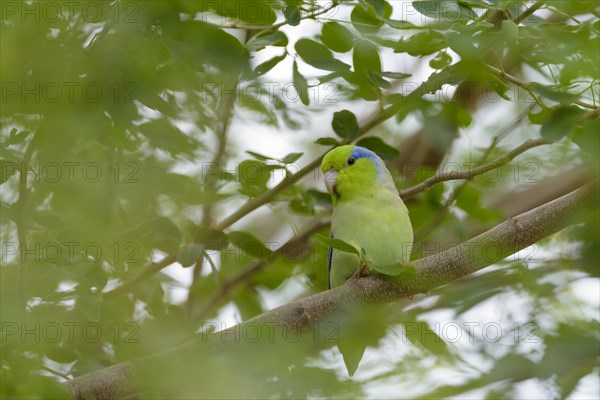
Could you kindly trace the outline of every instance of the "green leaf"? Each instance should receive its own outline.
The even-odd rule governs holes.
[[[517,25],[513,21],[508,19],[502,21],[502,33],[506,43],[509,48],[516,49],[518,45],[519,35],[519,29]]]
[[[385,72],[381,72],[381,75],[388,78],[395,79],[404,79],[409,77],[413,75],[407,73],[393,72],[387,72],[383,71]]]
[[[258,34],[249,39],[246,44],[246,48],[251,51],[258,51],[265,48],[267,46],[272,46],[285,47],[288,43],[288,39],[286,35],[281,31],[277,30],[278,31],[265,31]]]
[[[337,250],[344,252],[353,254],[360,255],[360,251],[354,246],[340,239],[334,238],[328,238],[316,232],[315,238],[324,244]]]
[[[170,219],[166,217],[159,216],[146,221],[144,225],[145,234],[148,236],[149,244],[163,251],[170,253],[176,251],[180,247],[182,240],[182,235],[178,226]]]
[[[70,363],[78,359],[78,355],[74,352],[70,350],[60,346],[53,346],[46,349],[45,354],[48,358],[56,362],[65,364]]]
[[[275,160],[274,158],[267,156],[261,154],[253,151],[247,150],[249,151],[246,151],[247,154],[261,161],[270,161]]]
[[[305,78],[298,70],[297,62],[294,59],[293,68],[293,78],[294,86],[301,100],[304,105],[309,105],[308,84]]]
[[[295,48],[297,52],[304,61],[316,68],[333,71],[348,69],[351,68],[346,64],[334,58],[330,50],[325,46],[313,40],[304,38],[297,41],[295,45]]]
[[[447,36],[448,40],[448,44],[452,50],[453,50],[460,56],[462,60],[477,60],[480,56],[480,51],[475,47],[471,38],[459,33],[454,32],[450,32]]]
[[[376,83],[367,77],[363,76],[352,71],[345,71],[342,76],[347,81],[353,85],[357,87],[357,95],[361,97],[366,100],[373,101],[379,100],[381,96],[381,92],[379,88]]]
[[[352,49],[354,42],[352,33],[349,30],[339,23],[335,22],[328,22],[323,25],[321,38],[324,44],[331,49],[337,52],[346,52]]]
[[[401,30],[404,29],[415,29],[415,25],[413,23],[406,21],[400,20],[386,19],[388,18],[384,19],[385,24],[392,28]]]
[[[356,5],[351,13],[351,21],[354,27],[360,32],[364,34],[368,34],[377,32],[383,24],[383,19],[378,16],[373,7],[368,3],[364,9],[361,5]]]
[[[575,106],[559,106],[554,111],[547,121],[541,126],[541,137],[550,141],[555,141],[571,134],[584,120],[586,112],[583,110]]]
[[[557,86],[551,86],[540,84],[536,82],[532,82],[532,86],[538,94],[546,98],[557,102],[564,106],[568,106],[580,97],[576,94],[566,92],[563,87]]]
[[[318,205],[324,207],[331,207],[332,203],[331,200],[331,196],[327,193],[312,189],[308,189],[306,193],[314,198],[317,206]]]
[[[356,116],[351,112],[347,110],[343,110],[335,113],[332,122],[332,127],[336,134],[341,137],[347,139],[353,139],[357,136],[359,132],[359,128]]]
[[[100,321],[101,317],[101,308],[102,300],[100,294],[86,292],[79,295],[77,302],[77,307],[88,320],[92,322],[96,322]]]
[[[283,13],[286,21],[290,26],[296,26],[300,24],[301,18],[301,11],[299,7],[295,5],[287,5],[284,9]]]
[[[177,29],[172,31],[172,40],[164,40],[165,45],[176,61],[185,63],[192,67],[204,69],[207,63],[216,66],[226,75],[237,76],[240,72],[245,71],[249,68],[249,56],[247,48],[242,44],[238,38],[213,24],[196,20],[191,21],[181,21]],[[162,99],[156,94],[158,100]]]
[[[9,138],[0,144],[1,147],[7,147],[11,145],[20,143],[32,132],[28,131],[22,131],[18,133],[17,128],[12,128],[9,134]]]
[[[289,164],[293,163],[299,159],[304,153],[300,152],[298,153],[291,153],[287,155],[280,161],[284,163],[285,164]]]
[[[327,146],[331,146],[332,145],[337,146],[340,144],[336,139],[328,137],[321,137],[323,138],[318,138],[314,143]]]
[[[413,56],[420,56],[432,54],[445,48],[447,45],[445,36],[438,32],[433,30],[426,30],[428,31],[420,32],[411,36],[408,40],[400,39],[401,40],[394,45],[394,52],[399,53],[406,52]]]
[[[277,56],[270,59],[262,63],[255,68],[254,72],[255,76],[260,76],[271,70],[273,68],[287,57],[287,54],[282,54],[284,55]]]
[[[429,61],[429,66],[434,69],[438,70],[442,69],[448,65],[452,63],[452,57],[445,51],[440,51],[434,58]]]
[[[578,145],[582,151],[593,154],[597,158],[600,152],[600,135],[598,134],[600,131],[600,119],[596,118],[584,120],[582,126],[578,127],[572,135],[572,141]]]
[[[238,165],[237,172],[237,179],[241,186],[240,192],[250,197],[255,197],[264,192],[267,188],[267,184],[271,175],[270,168],[262,162],[254,160],[244,160]]]
[[[66,226],[65,222],[56,214],[49,212],[44,212],[40,211],[33,214],[33,220],[38,224],[47,228],[53,229],[62,228]]]
[[[424,1],[413,1],[412,3],[415,9],[422,14],[428,17],[433,18],[438,22],[446,21],[447,22],[451,22],[473,20],[478,18],[477,14],[463,3],[461,3],[456,0],[426,0]]]
[[[220,250],[225,247],[228,243],[228,238],[226,234],[221,230],[205,227],[207,226],[200,226],[197,230],[194,235],[193,241],[202,245],[204,249],[209,249]]]
[[[138,126],[139,131],[147,138],[151,146],[164,150],[176,158],[181,155],[192,156],[194,149],[198,147],[196,141],[181,131],[164,118],[149,121]]]
[[[381,74],[381,61],[378,49],[372,42],[363,39],[356,42],[353,53],[353,61],[354,71],[359,74],[367,76],[369,72],[377,73]]]
[[[192,266],[196,261],[203,253],[203,246],[197,243],[193,243],[188,245],[183,246],[179,251],[177,260],[184,268]]]
[[[400,153],[397,149],[391,146],[384,142],[381,138],[377,137],[367,137],[357,142],[357,145],[364,147],[373,151],[379,155],[382,159],[387,160],[394,159],[398,157]]]
[[[249,261],[254,261],[257,259],[270,259],[273,255],[273,251],[265,246],[260,240],[250,233],[243,231],[233,231],[228,234],[229,239],[231,244],[240,249],[245,255],[249,257]]]

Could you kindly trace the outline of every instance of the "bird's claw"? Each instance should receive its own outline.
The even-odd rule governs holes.
[[[361,262],[360,266],[353,276],[354,279],[357,279],[368,276],[369,274],[369,272],[365,264]]]

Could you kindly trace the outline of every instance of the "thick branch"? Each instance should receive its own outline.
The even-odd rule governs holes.
[[[577,211],[588,197],[591,190],[597,190],[596,183],[587,185],[559,198],[513,218],[468,241],[446,251],[415,261],[416,273],[397,281],[379,276],[374,276],[353,280],[340,287],[295,301],[267,312],[241,324],[275,324],[300,331],[306,331],[320,322],[330,319],[334,314],[350,306],[394,301],[417,293],[426,292],[490,265],[561,230],[572,223]],[[131,382],[137,368],[150,363],[160,365],[161,359],[196,352],[214,351],[234,345],[232,331],[241,327],[237,326],[226,330],[197,338],[175,348],[123,363],[69,380],[67,384],[77,398],[107,399],[134,393],[135,389]]]

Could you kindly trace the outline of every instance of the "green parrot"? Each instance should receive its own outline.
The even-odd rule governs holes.
[[[359,146],[345,145],[336,148],[327,153],[321,162],[321,170],[325,176],[325,184],[332,198],[333,210],[331,226],[331,237],[340,239],[365,251],[366,257],[372,265],[386,267],[398,265],[398,269],[408,262],[413,242],[413,232],[407,209],[401,198],[390,173],[381,158],[371,150]],[[361,265],[360,258],[356,255],[335,250],[330,247],[328,254],[328,282],[329,288],[342,285],[347,279],[354,275]]]

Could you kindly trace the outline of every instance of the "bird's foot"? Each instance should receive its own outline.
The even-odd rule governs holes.
[[[361,262],[360,266],[353,276],[354,279],[357,279],[368,276],[369,274],[369,272],[365,264]]]

